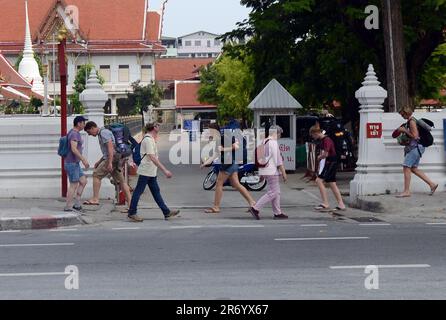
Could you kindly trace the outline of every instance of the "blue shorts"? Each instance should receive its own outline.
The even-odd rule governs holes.
[[[237,173],[239,170],[239,165],[237,164],[234,164],[230,165],[223,165],[222,167],[222,171],[223,171],[228,175],[232,175],[233,173]]]
[[[71,183],[75,183],[79,182],[81,177],[85,175],[81,167],[79,162],[75,163],[65,163],[64,167],[70,182]]]
[[[425,151],[425,147],[421,145],[418,145],[418,147],[413,149],[407,153],[406,153],[403,165],[404,167],[413,168],[418,168],[421,158],[422,155]]]

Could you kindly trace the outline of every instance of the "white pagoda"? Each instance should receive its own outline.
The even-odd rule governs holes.
[[[37,62],[34,57],[34,52],[32,46],[30,27],[29,23],[28,8],[28,3],[29,2],[25,1],[26,21],[26,25],[25,44],[23,54],[23,58],[19,65],[19,73],[28,81],[32,84],[32,91],[44,97],[44,90],[43,79],[39,71],[39,67]]]

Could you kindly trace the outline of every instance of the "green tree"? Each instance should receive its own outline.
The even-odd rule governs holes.
[[[73,114],[83,114],[85,111],[80,101],[80,94],[85,90],[86,86],[86,82],[94,66],[90,64],[86,64],[81,66],[78,70],[75,79],[73,88],[75,92],[69,98],[73,107]],[[100,84],[102,85],[106,82],[101,75],[96,71]]]
[[[127,92],[127,102],[125,105],[128,107],[124,107],[125,110],[119,110],[120,114],[128,114],[133,115],[142,114],[142,110],[147,110],[148,105],[153,105],[155,108],[160,106],[163,93],[162,88],[158,84],[154,83],[144,86],[140,85],[141,80],[139,80],[131,84],[133,92]]]
[[[257,92],[273,78],[278,79],[306,107],[318,106],[335,99],[341,101],[343,107],[342,112],[345,121],[358,118],[358,104],[354,96],[362,81],[368,64],[373,63],[380,78],[386,87],[386,61],[383,20],[381,15],[379,30],[367,30],[363,24],[367,16],[364,12],[365,7],[372,4],[382,9],[380,0],[241,0],[241,3],[251,9],[249,20],[239,24],[237,29],[224,35],[223,40],[250,37],[244,48],[253,59],[252,67],[255,77],[255,91]],[[437,95],[441,87],[441,83],[439,73],[446,62],[440,57],[445,53],[438,49],[445,40],[442,32],[446,27],[446,0],[404,0],[402,6],[403,26],[409,90],[411,100],[421,94],[431,97]],[[241,50],[239,46],[228,51],[231,56],[238,56]],[[431,72],[434,65],[438,67],[433,75]]]
[[[253,97],[254,87],[254,76],[249,66],[250,62],[250,57],[246,55],[241,55],[237,58],[233,58],[227,55],[223,55],[215,64],[202,68],[200,76],[201,84],[198,94],[200,102],[214,104],[218,106],[218,117],[220,121],[224,119],[234,118],[248,121],[252,121],[252,112],[247,108]]]

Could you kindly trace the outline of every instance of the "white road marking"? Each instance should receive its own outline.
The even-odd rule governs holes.
[[[230,228],[263,228],[266,226],[262,225],[231,225]]]
[[[428,225],[446,225],[446,223],[425,223]]]
[[[74,231],[78,231],[78,229],[51,229],[50,232],[63,232],[67,231],[69,232]]]
[[[69,275],[69,273],[59,272],[50,272],[48,273],[18,273],[4,274],[0,274],[0,277],[17,277],[34,276],[50,276]]]
[[[203,227],[204,226],[171,226],[170,229],[199,229]]]
[[[327,237],[325,238],[283,238],[273,239],[276,241],[308,241],[327,240],[362,240],[371,239],[368,237]]]
[[[427,264],[404,264],[400,265],[375,265],[380,269],[384,269],[384,268],[388,269],[393,268],[430,268],[431,266]],[[364,269],[371,265],[359,265],[357,266],[330,266],[330,269],[338,270],[341,269]]]
[[[73,243],[49,243],[45,244],[0,244],[0,247],[30,247],[47,246],[71,246],[76,245]]]
[[[329,225],[325,224],[304,224],[299,226],[303,227],[326,227]]]
[[[113,228],[111,229],[117,231],[122,230],[139,230],[142,228],[138,227],[124,227],[120,228]]]
[[[359,224],[359,226],[368,226],[366,227],[371,226],[391,226],[391,224],[387,223],[361,223],[363,224]]]
[[[19,233],[23,231],[20,230],[7,230],[3,231],[0,231],[0,233]]]

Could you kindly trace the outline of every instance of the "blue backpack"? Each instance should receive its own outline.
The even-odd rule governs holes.
[[[59,156],[64,158],[68,155],[69,151],[68,134],[67,136],[61,137],[59,141],[58,154]]]
[[[144,137],[140,143],[138,143],[133,139],[131,139],[132,146],[133,152],[132,151],[133,162],[138,166],[139,166],[146,155],[146,153],[142,158],[140,153],[141,149],[141,145],[142,141],[147,137]]]

